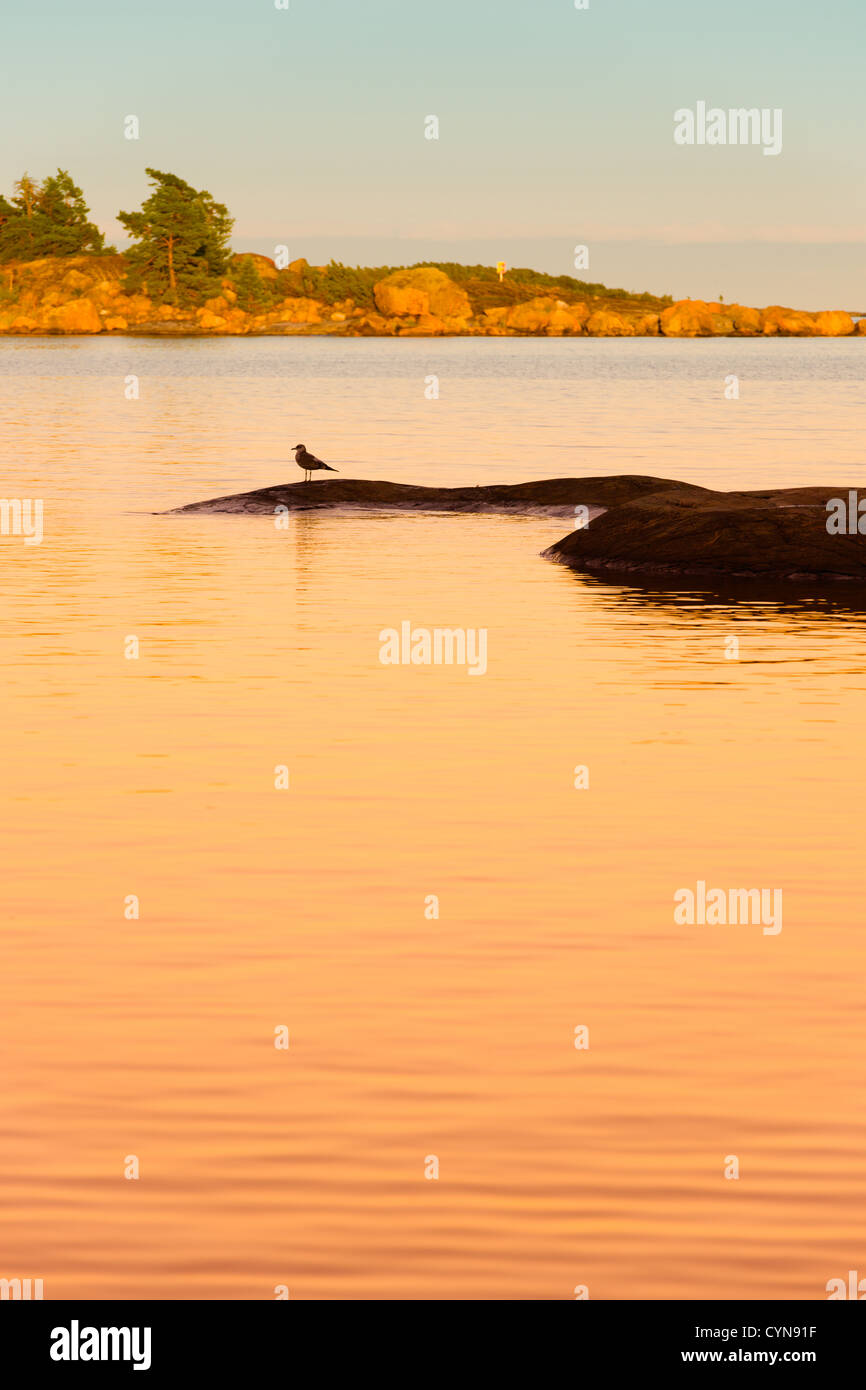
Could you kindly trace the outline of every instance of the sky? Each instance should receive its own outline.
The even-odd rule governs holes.
[[[271,0],[43,0],[39,5],[5,0],[0,65],[0,187],[7,191],[25,169],[35,176],[68,167],[110,242],[126,244],[115,212],[137,208],[147,194],[146,166],[171,170],[226,203],[235,218],[234,248],[272,255],[277,244],[314,263],[397,264],[429,259],[522,265],[638,290],[692,297],[865,310],[866,187],[861,112],[866,26],[865,0],[656,0],[589,0],[587,10],[568,0],[293,0],[282,10]],[[782,110],[782,149],[775,157],[756,145],[677,145],[674,112],[706,107]],[[588,247],[589,267],[574,269],[574,248]],[[126,139],[129,115],[138,118],[139,139]],[[438,118],[438,139],[424,138],[430,115]]]

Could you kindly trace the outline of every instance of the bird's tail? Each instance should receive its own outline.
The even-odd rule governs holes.
[[[327,464],[323,464],[323,467],[329,471],[333,471],[335,472],[340,471]]]

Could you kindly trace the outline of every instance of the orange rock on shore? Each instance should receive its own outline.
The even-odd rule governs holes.
[[[663,335],[688,337],[726,335],[734,332],[734,322],[722,305],[696,300],[679,301],[663,311],[660,317],[660,328]]]
[[[737,304],[726,306],[726,311],[737,333],[746,336],[756,336],[762,334],[763,322],[762,314],[758,309]]]
[[[646,313],[639,316],[634,322],[633,330],[634,334],[642,336],[646,335],[655,336],[660,334],[660,315],[656,313]]]
[[[763,309],[763,326],[762,331],[765,336],[775,335],[794,336],[813,335],[815,326],[815,320],[813,315],[781,306],[775,305]]]
[[[286,298],[268,318],[273,322],[277,321],[298,324],[309,323],[313,324],[321,322],[323,306],[316,301],[307,297],[299,296]]]
[[[846,336],[854,333],[855,329],[854,321],[849,314],[843,311],[836,310],[819,312],[815,317],[814,334],[821,336]]]
[[[594,336],[632,336],[634,332],[632,325],[622,316],[613,312],[602,310],[597,310],[590,315],[586,325],[586,332]]]
[[[558,303],[551,297],[537,296],[531,299],[507,308],[501,320],[503,326],[508,329],[523,332],[533,332],[546,331],[550,325]],[[579,329],[579,325],[574,321],[574,327]]]
[[[49,309],[45,316],[45,328],[50,331],[58,331],[74,334],[93,334],[103,331],[103,322],[97,309],[89,298],[82,297]]]
[[[396,272],[374,286],[374,296],[377,308],[383,316],[408,316],[431,315],[442,320],[470,320],[471,306],[467,294],[443,272],[433,267],[418,267],[408,270]]]

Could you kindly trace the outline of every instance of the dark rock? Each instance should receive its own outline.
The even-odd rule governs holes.
[[[382,481],[339,478],[282,484],[175,508],[175,513],[219,513],[272,514],[279,505],[294,511],[357,509],[418,512],[537,514],[574,517],[578,505],[590,509],[591,524],[571,533],[544,552],[545,557],[578,570],[666,575],[697,575],[792,581],[866,580],[866,536],[828,533],[826,502],[831,498],[848,498],[849,488],[820,486],[721,493],[687,483],[639,475],[550,479],[518,484],[450,488],[413,486]]]
[[[815,488],[765,490],[757,493],[705,493],[701,496],[660,490],[608,510],[585,528],[572,533],[544,552],[545,557],[578,569],[670,574],[773,578],[793,581],[847,579],[866,579],[866,535],[828,534],[826,502],[831,497],[847,497],[848,488]]]
[[[332,479],[283,484],[178,507],[177,512],[218,512],[271,513],[276,505],[284,505],[293,510],[348,508],[395,509],[402,511],[546,513],[572,517],[578,504],[593,508],[611,507],[662,490],[673,495],[705,494],[706,490],[685,483],[639,475],[624,475],[608,477],[550,479],[518,484],[462,487],[458,488],[413,486],[372,480]]]

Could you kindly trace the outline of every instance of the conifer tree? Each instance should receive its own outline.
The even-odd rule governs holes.
[[[230,252],[228,243],[233,221],[225,205],[217,203],[206,190],[197,190],[178,176],[148,168],[146,174],[155,187],[138,212],[118,212],[118,220],[128,231],[136,243],[126,254],[129,270],[126,283],[129,289],[145,288],[152,297],[175,303],[203,298],[219,292],[219,280],[227,271]]]
[[[89,219],[89,211],[81,189],[75,185],[68,171],[58,169],[56,174],[38,182],[25,173],[15,184],[12,201],[0,196],[0,261],[25,260],[98,252],[104,249],[104,237]]]
[[[261,312],[267,300],[267,293],[260,274],[253,260],[249,257],[243,257],[234,279],[237,298],[238,307],[249,313]]]

